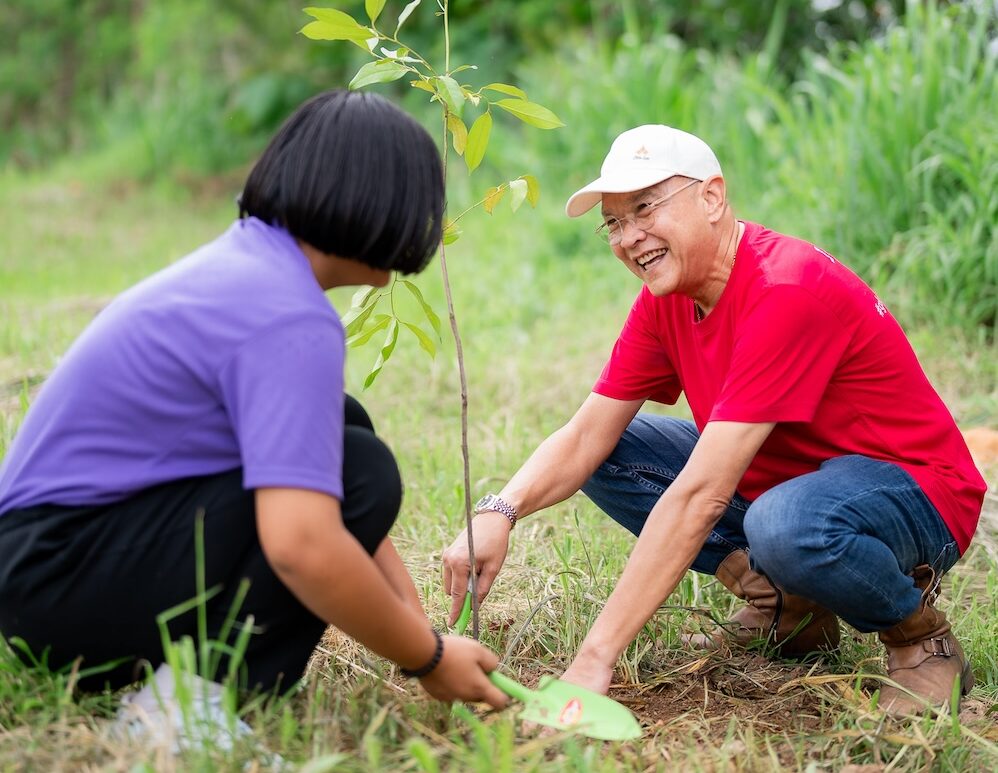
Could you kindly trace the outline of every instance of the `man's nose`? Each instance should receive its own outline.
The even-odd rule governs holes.
[[[632,221],[628,219],[620,221],[620,247],[627,249],[642,240],[645,236],[645,231]]]

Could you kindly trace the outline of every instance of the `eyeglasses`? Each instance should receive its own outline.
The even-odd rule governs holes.
[[[610,216],[594,230],[596,234],[611,245],[618,245],[622,239],[625,223],[629,223],[642,231],[646,231],[654,225],[656,210],[671,198],[690,187],[700,182],[700,180],[691,180],[690,182],[658,199],[639,205],[634,214],[625,216],[621,218]]]

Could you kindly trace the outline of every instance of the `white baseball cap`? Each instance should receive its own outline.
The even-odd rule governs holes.
[[[600,202],[604,193],[625,193],[644,189],[676,175],[702,180],[721,173],[721,168],[713,152],[707,144],[692,134],[665,125],[654,124],[640,126],[624,132],[615,139],[602,165],[600,177],[573,194],[566,203],[566,214],[570,217],[580,216]]]

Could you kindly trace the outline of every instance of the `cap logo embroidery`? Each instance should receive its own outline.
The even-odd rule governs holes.
[[[633,160],[637,160],[646,161],[650,159],[650,153],[648,149],[643,145],[635,151],[633,156]]]

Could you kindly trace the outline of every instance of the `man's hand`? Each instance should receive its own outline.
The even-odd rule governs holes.
[[[510,521],[502,514],[497,512],[484,512],[475,517],[473,524],[473,533],[478,574],[477,592],[479,604],[486,598],[508,552]],[[463,531],[443,553],[443,590],[451,596],[453,602],[447,624],[452,627],[459,616],[467,591],[471,568],[468,549],[467,530]]]
[[[491,683],[488,677],[489,673],[498,667],[496,655],[470,638],[451,636],[444,636],[443,658],[430,674],[420,680],[421,684],[431,696],[443,701],[484,701],[496,709],[502,709],[508,702],[506,695]]]
[[[565,681],[605,695],[608,691],[613,675],[613,663],[607,663],[594,654],[589,654],[584,651],[580,651],[569,667],[560,678]]]

